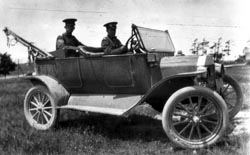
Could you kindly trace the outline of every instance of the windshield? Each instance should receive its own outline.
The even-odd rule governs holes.
[[[169,34],[168,31],[164,31],[151,29],[148,28],[138,27],[137,28],[141,37],[142,41],[144,45],[147,50],[147,51],[151,52],[155,51],[160,52],[175,52],[175,49]]]

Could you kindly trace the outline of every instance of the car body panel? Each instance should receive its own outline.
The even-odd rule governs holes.
[[[147,62],[146,54],[142,54],[134,55],[129,54],[125,55],[121,55],[107,56],[84,58],[70,58],[66,59],[44,60],[37,60],[37,68],[38,74],[54,76],[70,93],[86,93],[101,94],[99,93],[108,94],[112,94],[116,93],[121,94],[142,94],[146,92],[151,86],[151,68]]]
[[[60,84],[61,84],[68,90],[70,94],[78,93],[105,94],[144,94],[149,89],[157,82],[163,78],[171,76],[177,74],[187,72],[193,72],[197,70],[197,62],[199,61],[199,57],[187,57],[183,58],[173,57],[166,57],[162,58],[160,62],[150,62],[153,60],[148,60],[147,54],[128,54],[124,55],[104,56],[99,57],[85,58],[72,58],[66,59],[44,60],[37,61],[37,66],[38,74],[51,76],[58,80]],[[153,66],[150,64],[154,64]]]
[[[171,70],[171,68],[176,68],[173,63],[176,59],[175,57],[163,58],[160,64],[151,66],[152,63],[156,63],[149,57],[145,54],[132,55],[128,53],[128,55],[95,57],[86,59],[87,58],[73,58],[67,59],[45,60],[48,62],[41,61],[37,61],[37,70],[40,75],[33,78],[38,79],[48,86],[49,90],[54,93],[58,92],[59,88],[63,87],[67,93],[67,95],[62,95],[68,97],[66,104],[59,104],[71,108],[82,107],[82,109],[92,106],[92,111],[95,106],[98,110],[109,109],[116,109],[123,113],[127,112],[130,108],[147,101],[158,98],[165,100],[175,91],[185,86],[189,86],[194,84],[193,80],[195,76],[205,73],[207,70],[197,71],[197,67],[198,57],[189,57],[193,60],[191,64],[187,66],[187,61],[180,61],[178,64],[182,70]],[[57,67],[62,65],[68,63],[67,67]],[[70,81],[75,80],[72,85],[66,81]],[[55,80],[49,76],[54,75]],[[68,69],[72,66],[72,70]],[[74,78],[70,77],[74,74]],[[51,85],[51,80],[53,84]]]
[[[156,84],[150,89],[148,91],[145,95],[133,95],[129,94],[115,95],[117,94],[112,95],[108,94],[104,95],[92,94],[73,94],[69,97],[68,104],[60,107],[59,108],[75,109],[80,110],[86,111],[103,113],[115,115],[125,115],[134,107],[147,101],[150,101],[150,99],[159,97],[163,99],[165,98],[165,99],[169,97],[172,93],[185,85],[185,86],[194,85],[192,84],[194,83],[190,82],[192,80],[187,80],[187,77],[191,77],[190,78],[194,77],[199,74],[206,72],[204,71],[196,71],[198,72],[194,72],[179,74],[174,76],[167,79],[165,79]],[[177,83],[173,83],[175,88],[171,87],[167,88],[169,86],[171,86],[165,83],[170,82],[174,80],[178,80],[183,79],[182,82],[184,83],[178,83],[182,85],[178,87]],[[163,90],[164,88],[162,87],[166,87],[168,91]],[[185,82],[185,81],[189,81],[189,82]]]

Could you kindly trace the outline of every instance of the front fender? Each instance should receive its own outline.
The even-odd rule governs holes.
[[[195,85],[195,77],[204,73],[206,73],[206,71],[202,70],[203,71],[199,71],[184,73],[177,74],[161,80],[153,85],[145,94],[140,100],[140,101],[135,104],[131,109],[137,105],[143,104],[145,102],[149,103],[154,109],[160,112],[161,112],[166,102],[171,95],[176,91],[182,88],[187,86],[191,86]]]
[[[55,102],[58,106],[66,105],[69,97],[70,96],[69,93],[58,81],[53,78],[49,76],[43,75],[40,75],[36,76],[28,76],[24,78],[28,80],[35,86],[38,85],[42,85],[46,87],[50,92],[54,98]]]
[[[146,100],[147,99],[153,97],[153,96],[158,97],[166,96],[166,95],[166,94],[170,94],[170,95],[177,90],[184,87],[188,86],[195,85],[195,77],[203,74],[207,72],[203,70],[199,71],[185,73],[182,73],[171,76],[163,79],[158,82],[151,87],[144,96]],[[170,96],[168,95],[167,95],[168,98]]]

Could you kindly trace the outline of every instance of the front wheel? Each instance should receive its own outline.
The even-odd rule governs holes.
[[[162,122],[164,130],[170,140],[179,146],[186,148],[193,148],[193,149],[205,147],[210,145],[214,143],[223,135],[227,125],[228,117],[227,107],[226,104],[222,98],[218,93],[207,88],[201,87],[185,87],[173,93],[166,103],[163,110],[162,118]]]
[[[24,111],[25,117],[29,124],[33,127],[38,130],[47,130],[51,128],[55,125],[57,118],[57,113],[56,104],[51,94],[48,90],[48,89],[42,86],[35,86],[30,89],[27,93],[25,97],[24,106]]]

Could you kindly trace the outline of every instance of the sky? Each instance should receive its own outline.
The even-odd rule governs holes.
[[[113,20],[118,22],[117,29],[117,36],[124,44],[131,34],[131,26],[133,23],[139,26],[162,30],[168,30],[174,44],[176,51],[181,50],[185,53],[190,53],[190,49],[194,39],[197,38],[200,42],[204,38],[212,43],[217,41],[219,37],[222,37],[222,41],[232,40],[232,53],[235,55],[241,54],[243,49],[247,45],[247,41],[250,40],[250,4],[249,0],[104,0],[14,0],[0,0],[0,29],[7,27],[28,41],[33,43],[38,47],[46,51],[54,51],[57,36],[64,32],[64,23],[61,21],[66,18],[77,18],[76,28],[73,34],[84,44],[90,46],[100,47],[101,41],[106,34],[106,30],[102,25]],[[0,53],[8,52],[14,61],[27,62],[27,48],[19,44],[11,47],[7,47],[7,40],[5,35],[1,30],[0,37]]]

